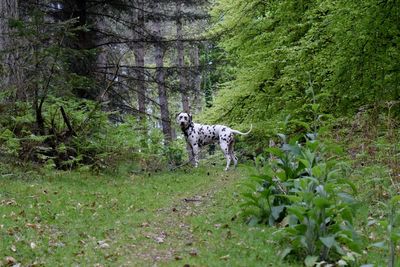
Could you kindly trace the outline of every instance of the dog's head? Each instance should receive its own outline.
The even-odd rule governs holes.
[[[182,113],[177,114],[176,119],[177,122],[182,129],[185,129],[189,127],[189,126],[192,122],[192,115],[184,112],[180,112]]]

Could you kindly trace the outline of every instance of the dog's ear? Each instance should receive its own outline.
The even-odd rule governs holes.
[[[192,114],[189,113],[188,116],[189,114],[189,121],[191,124],[192,120]]]
[[[178,123],[178,117],[180,113],[181,115],[181,112],[179,112],[175,114],[175,119]]]

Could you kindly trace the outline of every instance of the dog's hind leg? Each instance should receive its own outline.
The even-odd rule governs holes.
[[[237,166],[238,160],[233,151],[232,151],[230,155],[232,160],[233,160],[234,164],[235,169]]]
[[[238,160],[234,153],[234,139],[231,139],[233,140],[229,143],[228,147],[228,151],[232,161],[234,162],[234,166],[236,169],[238,161]]]
[[[227,161],[226,168],[225,166],[225,170],[226,172],[229,168],[231,161],[231,156],[228,154],[225,155]]]
[[[229,145],[225,142],[220,142],[220,146],[226,158],[227,162],[225,170],[226,171],[228,170],[231,162],[231,155],[229,149]]]

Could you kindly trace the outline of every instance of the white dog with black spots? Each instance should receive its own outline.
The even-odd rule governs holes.
[[[234,134],[247,135],[252,131],[252,125],[249,131],[245,133],[235,130],[223,125],[204,125],[192,122],[192,115],[184,112],[180,112],[176,118],[178,123],[181,129],[190,148],[190,152],[192,157],[194,161],[194,166],[197,167],[199,159],[199,152],[201,147],[212,143],[219,142],[221,148],[226,158],[227,162],[225,170],[226,172],[228,169],[232,160],[236,168],[238,161],[234,153]]]

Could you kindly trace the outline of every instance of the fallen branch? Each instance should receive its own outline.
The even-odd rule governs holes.
[[[65,123],[67,126],[68,130],[68,134],[73,135],[71,136],[76,136],[76,134],[72,127],[72,126],[68,117],[63,107],[64,106],[60,106],[61,113]]]
[[[170,168],[171,171],[175,170],[184,166],[190,163],[191,162],[189,159],[188,161],[180,165],[172,167],[173,168]]]

